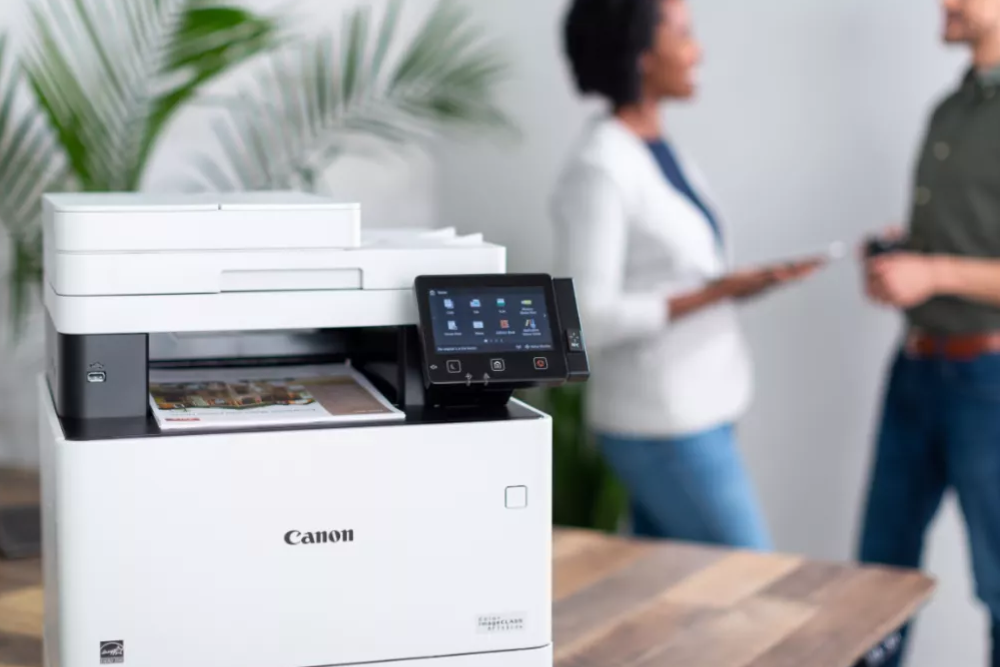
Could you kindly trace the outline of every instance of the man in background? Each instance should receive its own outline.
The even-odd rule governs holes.
[[[956,490],[967,527],[977,594],[991,614],[993,648],[991,665],[1000,667],[1000,0],[944,0],[946,43],[966,45],[973,61],[959,86],[933,112],[918,163],[910,225],[899,250],[876,255],[866,260],[866,288],[874,301],[906,312],[906,342],[894,364],[888,385],[863,528],[859,557],[866,562],[919,568],[927,529],[947,488]]]

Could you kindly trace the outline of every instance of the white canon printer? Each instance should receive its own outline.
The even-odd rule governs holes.
[[[551,589],[551,419],[512,397],[517,389],[584,381],[589,372],[571,280],[506,273],[506,249],[451,230],[362,230],[360,206],[292,192],[223,195],[55,194],[44,198],[44,302],[48,317],[48,369],[41,383],[43,556],[45,592],[45,661],[48,667],[84,667],[107,664],[141,667],[306,667],[395,664],[422,667],[551,667],[552,658]],[[394,421],[166,430],[156,419],[149,397],[151,374],[189,369],[248,369],[337,362],[357,373],[402,417]]]

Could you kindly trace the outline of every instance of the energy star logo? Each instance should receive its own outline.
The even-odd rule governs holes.
[[[116,641],[104,641],[100,642],[100,664],[117,664],[124,663],[124,643],[121,639]]]

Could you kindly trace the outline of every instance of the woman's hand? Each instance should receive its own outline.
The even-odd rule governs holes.
[[[736,272],[722,278],[713,285],[719,292],[721,297],[739,300],[745,300],[759,296],[779,286],[803,279],[812,274],[825,263],[821,260],[815,260]]]
[[[757,297],[778,286],[802,279],[813,273],[826,263],[818,259],[794,263],[767,267],[758,269],[735,272],[723,277],[695,292],[672,298],[669,302],[668,307],[671,319],[677,320],[705,308],[720,302],[730,300],[745,300]]]

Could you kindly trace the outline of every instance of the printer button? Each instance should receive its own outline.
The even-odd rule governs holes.
[[[506,488],[505,499],[506,508],[511,509],[522,509],[527,507],[527,486],[514,486]]]
[[[566,333],[567,346],[570,352],[583,352],[583,344],[581,331],[577,329],[568,329]]]
[[[452,374],[456,374],[461,373],[462,369],[461,361],[457,360],[448,360],[446,363],[447,371]]]
[[[539,371],[547,370],[549,366],[547,357],[536,357],[533,362],[534,368]]]

